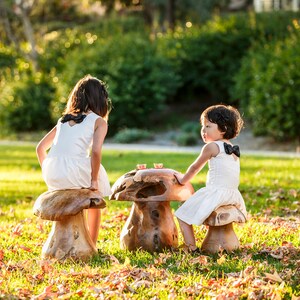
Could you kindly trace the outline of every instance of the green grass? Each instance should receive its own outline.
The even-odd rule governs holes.
[[[246,224],[234,227],[241,243],[241,250],[228,254],[224,253],[208,256],[193,257],[183,251],[152,254],[142,251],[132,252],[124,251],[119,248],[119,235],[130,209],[130,203],[107,201],[107,208],[103,211],[102,224],[97,246],[100,250],[99,254],[86,263],[67,261],[63,263],[40,260],[41,249],[51,227],[51,222],[41,221],[32,214],[32,207],[37,196],[46,190],[35,154],[34,145],[7,145],[0,145],[0,298],[13,299],[30,299],[40,295],[40,299],[70,298],[75,299],[189,299],[210,299],[223,296],[232,297],[226,299],[297,299],[300,295],[300,232],[299,228],[300,162],[299,158],[289,158],[249,156],[243,156],[241,160],[241,175],[240,190],[243,194],[250,217]],[[139,163],[147,163],[149,167],[155,162],[163,162],[164,166],[183,172],[195,158],[196,154],[182,154],[149,152],[105,151],[103,155],[103,164],[106,168],[112,185],[119,176],[132,169]],[[204,185],[207,168],[194,177],[192,183],[196,190]],[[196,226],[195,231],[199,247],[206,233],[205,226]],[[179,205],[172,203],[174,209]]]

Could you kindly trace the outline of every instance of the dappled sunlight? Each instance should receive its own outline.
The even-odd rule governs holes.
[[[115,201],[106,199],[107,207],[102,210],[101,226],[97,244],[98,254],[86,263],[71,261],[60,262],[40,260],[41,251],[51,228],[51,222],[41,220],[33,215],[32,208],[37,196],[45,191],[46,187],[41,177],[41,171],[36,161],[34,146],[10,146],[0,145],[0,231],[1,235],[0,254],[1,282],[0,295],[14,295],[19,298],[29,298],[36,294],[42,297],[62,297],[71,298],[90,297],[94,298],[125,297],[132,300],[138,295],[149,298],[158,297],[163,298],[178,297],[187,298],[196,296],[200,298],[226,296],[230,295],[235,299],[248,295],[255,295],[259,289],[271,297],[295,294],[300,276],[297,266],[300,256],[299,248],[300,220],[293,210],[299,208],[299,189],[291,188],[292,182],[297,177],[300,161],[289,158],[269,158],[246,156],[242,158],[241,188],[249,214],[249,220],[243,225],[233,224],[241,245],[239,250],[229,253],[222,251],[213,255],[202,254],[195,256],[185,252],[183,248],[151,254],[141,250],[134,252],[121,250],[119,236],[130,213],[132,203],[127,201]],[[195,160],[195,154],[116,151],[105,150],[103,154],[103,163],[108,173],[111,184],[123,174],[135,168],[136,164],[142,162],[150,166],[159,161],[169,168],[177,169],[184,172],[187,164]],[[200,246],[207,232],[207,226],[195,226],[196,243]],[[202,170],[192,182],[197,189],[204,184],[207,169]],[[179,204],[172,201],[171,205],[173,213]],[[179,233],[179,245],[183,244],[183,237]],[[175,223],[179,229],[176,217]]]

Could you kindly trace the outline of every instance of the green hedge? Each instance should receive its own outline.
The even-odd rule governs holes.
[[[77,80],[86,74],[90,74],[104,80],[109,85],[109,95],[112,100],[114,108],[110,117],[110,128],[111,134],[122,127],[149,127],[149,121],[151,117],[164,108],[166,99],[176,93],[178,82],[178,77],[175,73],[170,63],[163,57],[159,56],[156,52],[155,46],[146,35],[132,33],[123,36],[118,39],[113,38],[109,39],[98,39],[92,47],[88,45],[83,45],[70,53],[65,62],[65,69],[60,75],[66,84],[65,88],[60,91],[59,99],[63,99],[66,96],[71,86],[75,84]]]
[[[223,18],[217,17],[201,26],[193,26],[192,28],[183,30],[181,27],[174,33],[170,33],[166,35],[162,35],[158,42],[161,53],[172,61],[177,73],[181,76],[181,86],[184,96],[188,95],[195,99],[199,98],[199,93],[208,93],[216,99],[229,103],[236,103],[235,98],[230,97],[231,91],[234,87],[234,77],[241,67],[241,61],[253,44],[259,42],[275,40],[279,40],[291,34],[296,30],[293,25],[295,18],[300,14],[281,12],[276,13],[260,14],[253,13],[232,15]]]
[[[265,108],[258,109],[263,97],[258,95],[265,92],[276,97],[272,90],[268,91],[266,86],[273,90],[276,81],[276,93],[280,93],[280,98],[295,97],[295,91],[289,91],[298,84],[294,79],[297,75],[295,70],[289,70],[294,84],[287,85],[284,79],[273,78],[270,74],[277,73],[279,69],[289,66],[288,58],[283,58],[294,53],[286,54],[284,47],[284,41],[294,46],[296,42],[291,38],[299,29],[299,14],[285,12],[264,14],[237,14],[226,17],[217,17],[202,25],[189,28],[177,28],[174,33],[160,34],[153,39],[145,26],[139,19],[133,18],[114,20],[103,20],[98,23],[88,23],[64,29],[58,22],[40,26],[42,31],[50,30],[38,41],[40,54],[39,61],[41,75],[30,75],[30,66],[10,50],[0,47],[0,106],[6,111],[1,113],[1,126],[8,126],[15,130],[31,130],[49,127],[60,116],[69,93],[76,82],[87,73],[100,78],[108,83],[109,91],[114,107],[110,117],[110,133],[112,134],[123,128],[150,128],[152,121],[167,105],[179,103],[201,101],[204,94],[211,96],[212,101],[238,105],[240,100],[246,114],[254,123],[255,133],[273,135],[273,131],[260,126],[255,123],[265,119]],[[295,125],[292,113],[287,109],[287,118],[283,120],[288,129]],[[47,122],[36,122],[38,111],[42,111]],[[278,113],[271,108],[273,120],[279,120]],[[275,64],[277,69],[272,69],[273,59]],[[257,73],[262,80],[257,82]],[[280,67],[281,55],[284,60]],[[13,98],[13,108],[9,108]],[[289,137],[294,138],[295,134],[291,133]],[[37,77],[42,80],[37,84]],[[263,74],[267,68],[269,73]],[[20,120],[10,121],[15,118]]]
[[[267,135],[272,137],[277,140],[300,140],[299,130],[300,124],[300,59],[299,55],[300,51],[300,33],[283,40],[272,43],[267,43],[254,47],[243,60],[242,68],[236,78],[235,96],[240,97],[241,101],[241,105],[247,117],[251,120],[253,132],[258,135]]]
[[[30,75],[22,77],[22,79],[14,77],[12,81],[4,86],[1,92],[0,110],[1,126],[20,132],[25,131],[30,131],[48,129],[53,125],[50,113],[49,106],[53,96],[54,89],[49,82],[49,80],[37,73],[35,76]]]

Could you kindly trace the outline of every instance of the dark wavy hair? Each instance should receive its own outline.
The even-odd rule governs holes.
[[[102,117],[106,119],[108,118],[108,115],[111,109],[111,102],[108,96],[107,88],[105,83],[98,79],[90,75],[86,75],[86,76],[79,80],[71,92],[69,96],[66,108],[63,114],[74,114],[85,113],[90,110]]]
[[[226,139],[232,139],[238,135],[243,126],[244,122],[238,110],[232,106],[219,104],[217,105],[211,106],[204,110],[200,117],[200,121],[203,122],[204,117],[211,122],[217,124],[220,131],[225,133],[223,137]]]

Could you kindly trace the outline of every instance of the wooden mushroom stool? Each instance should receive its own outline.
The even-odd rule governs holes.
[[[232,222],[242,223],[246,222],[246,218],[242,212],[235,206],[231,205],[226,206],[222,206],[217,209],[205,220],[204,224],[209,226],[209,228],[205,238],[202,244],[201,249],[205,252],[212,253],[216,253],[223,249],[230,252],[239,248],[239,241],[234,231]]]
[[[55,258],[59,260],[65,259],[69,257],[74,259],[87,260],[98,251],[90,236],[87,226],[86,218],[83,210],[90,208],[104,208],[106,205],[99,193],[88,189],[69,189],[71,190],[48,191],[40,195],[36,201],[33,210],[34,214],[42,219],[54,221],[48,238],[42,249],[42,258]]]
[[[170,205],[170,201],[185,201],[193,194],[194,190],[190,183],[183,185],[179,185],[174,175],[179,173],[171,169],[145,169],[143,170],[134,170],[125,174],[116,181],[112,188],[113,193],[109,199],[116,200],[133,201],[133,203],[130,215],[125,224],[121,233],[120,240],[120,244],[121,248],[131,250],[142,249],[151,252],[159,252],[166,248],[178,247],[178,231],[173,218]]]

